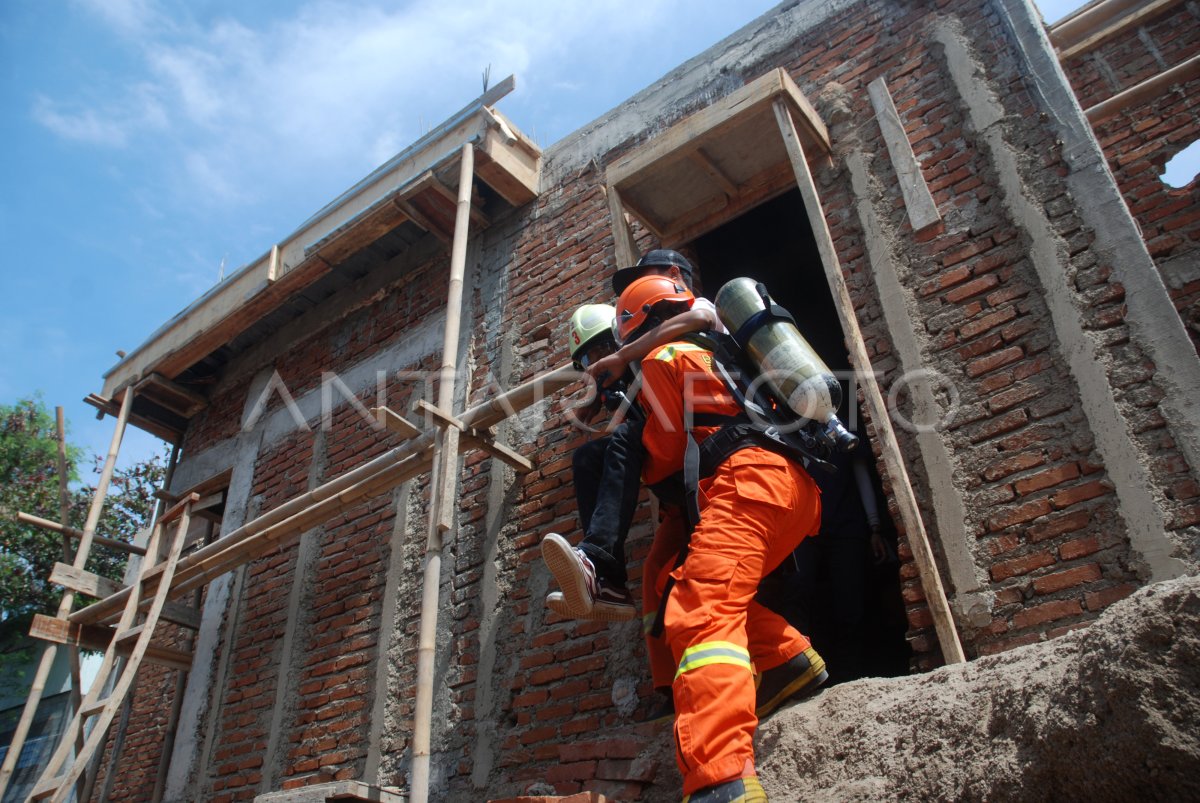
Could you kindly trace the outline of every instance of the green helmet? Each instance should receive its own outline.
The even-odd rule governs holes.
[[[589,348],[602,342],[601,338],[611,341],[614,351],[616,346],[612,328],[616,315],[615,307],[599,303],[580,306],[573,314],[570,321],[570,352],[572,360],[577,368],[582,367],[581,362],[583,356]]]

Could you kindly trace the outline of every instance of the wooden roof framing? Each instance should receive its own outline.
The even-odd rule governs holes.
[[[1093,51],[1117,36],[1155,20],[1183,2],[1183,0],[1095,0],[1056,23],[1047,30],[1049,38],[1063,64]],[[1158,72],[1133,86],[1127,87],[1108,98],[1086,109],[1085,114],[1090,124],[1095,126],[1126,109],[1163,94],[1172,86],[1185,84],[1200,76],[1200,53]]]
[[[1146,22],[1175,6],[1181,4],[1184,0],[1094,0],[1048,28],[1048,35],[1061,60],[1065,62],[1094,49],[1117,35]]]
[[[339,264],[403,224],[411,223],[416,231],[429,232],[448,247],[454,229],[456,188],[447,185],[465,143],[473,144],[477,165],[476,176],[509,205],[520,206],[537,196],[542,152],[533,142],[519,132],[491,106],[514,88],[514,79],[510,77],[488,91],[337,198],[256,261],[241,268],[173,318],[105,374],[103,391],[88,400],[104,412],[112,412],[127,389],[151,374],[168,383],[239,336],[337,268]],[[170,441],[176,442],[188,419],[199,409],[186,401],[187,389],[139,390],[132,423]],[[471,211],[471,224],[482,229],[489,222],[477,199]]]
[[[776,68],[720,100],[682,120],[662,134],[612,163],[606,171],[607,186],[618,193],[622,206],[634,215],[668,247],[682,244],[750,208],[796,186],[788,153],[781,139],[772,104],[782,98],[793,119],[807,153],[824,157],[830,150],[828,131],[811,105],[785,70]]]

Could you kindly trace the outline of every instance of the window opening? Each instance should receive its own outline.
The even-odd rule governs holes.
[[[1166,162],[1164,169],[1160,177],[1165,184],[1175,189],[1181,189],[1193,183],[1200,174],[1200,139],[1193,142]]]
[[[900,589],[899,564],[895,557],[897,534],[883,495],[878,472],[857,400],[844,378],[841,418],[860,435],[868,482],[876,500],[887,558],[877,564],[871,554],[870,533],[849,457],[834,478],[814,475],[823,491],[823,523],[820,535],[805,540],[796,552],[794,566],[786,566],[764,584],[761,601],[782,613],[808,636],[828,663],[831,684],[868,676],[906,675],[912,650],[906,641],[907,621]],[[692,241],[684,250],[696,260],[704,295],[711,299],[727,280],[746,275],[764,282],[777,302],[792,312],[803,335],[839,377],[849,377],[850,364],[843,333],[799,190],[790,190]]]

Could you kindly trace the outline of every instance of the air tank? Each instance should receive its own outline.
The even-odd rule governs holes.
[[[819,424],[822,435],[832,447],[848,452],[857,442],[857,438],[843,427],[836,414],[842,400],[842,386],[817,353],[799,332],[790,314],[771,299],[764,285],[750,278],[742,277],[727,282],[717,293],[715,303],[720,318],[778,399],[800,416]]]

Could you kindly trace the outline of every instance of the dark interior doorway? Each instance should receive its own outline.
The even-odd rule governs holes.
[[[705,296],[711,299],[727,280],[746,275],[765,283],[774,299],[793,314],[803,335],[843,383],[842,420],[863,439],[858,452],[842,458],[836,475],[813,475],[822,489],[823,519],[821,534],[802,543],[791,566],[785,565],[765,583],[759,599],[785,615],[808,636],[828,663],[831,684],[866,676],[893,676],[907,673],[911,651],[905,637],[907,622],[900,590],[895,527],[890,518],[871,449],[855,398],[849,391],[850,364],[841,327],[799,191],[793,190],[696,239],[684,250],[696,260]],[[879,535],[887,557],[876,559],[860,486],[875,500],[880,522]],[[864,480],[856,482],[855,461],[865,467]]]

